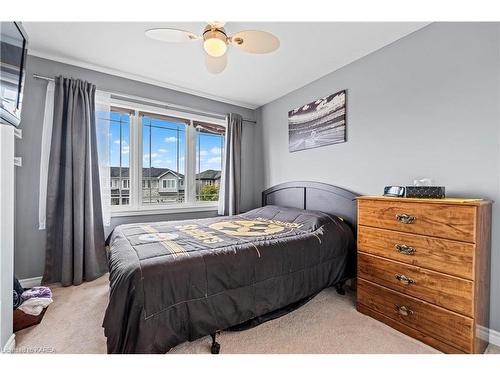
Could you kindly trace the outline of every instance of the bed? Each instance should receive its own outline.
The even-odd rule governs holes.
[[[193,340],[211,334],[215,344],[215,332],[258,320],[263,321],[277,311],[283,311],[311,297],[326,287],[338,285],[355,275],[355,256],[356,194],[331,185],[311,182],[292,182],[275,186],[262,193],[262,207],[239,215],[192,220],[130,224],[117,226],[109,238],[108,258],[110,275],[110,297],[103,324],[108,353],[164,353],[180,343]]]

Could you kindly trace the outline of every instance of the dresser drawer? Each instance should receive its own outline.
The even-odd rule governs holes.
[[[358,224],[363,225],[382,228],[411,233],[421,234],[443,238],[471,242],[475,242],[475,218],[476,208],[473,206],[457,206],[446,204],[403,202],[397,201],[391,202],[372,200],[358,200]]]
[[[471,317],[473,316],[473,305],[472,301],[473,291],[473,282],[455,277],[409,265],[366,254],[360,252],[358,255],[358,276],[365,279],[403,293],[426,301]]]
[[[475,245],[456,241],[435,238],[382,229],[360,226],[358,228],[358,250],[368,253],[391,259],[436,271],[469,279],[473,279],[473,260]]]
[[[469,318],[414,298],[391,290],[362,279],[358,278],[357,294],[358,298],[358,303],[399,322],[466,352],[472,352],[473,320]]]

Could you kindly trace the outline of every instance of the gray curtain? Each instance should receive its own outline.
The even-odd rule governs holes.
[[[225,141],[224,159],[219,196],[219,200],[218,211],[219,215],[234,215],[240,213],[241,176],[241,152],[242,126],[243,120],[241,115],[231,113],[227,115],[227,125]]]
[[[52,133],[47,190],[46,234],[47,236],[45,269],[43,279],[43,283],[60,282],[65,286],[80,284],[84,281],[90,281],[104,274],[106,270],[105,240],[103,227],[97,155],[95,119],[95,85],[83,81],[70,78],[56,77],[55,82],[53,129]]]

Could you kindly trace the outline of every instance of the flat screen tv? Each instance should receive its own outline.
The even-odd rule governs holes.
[[[19,22],[0,22],[0,122],[7,123],[18,126],[21,120],[21,113],[23,90],[25,75],[25,68],[28,42],[27,35]]]

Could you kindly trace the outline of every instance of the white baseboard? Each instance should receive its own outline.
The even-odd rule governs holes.
[[[19,280],[20,283],[23,288],[30,288],[34,287],[39,286],[41,285],[42,277],[41,275],[40,277],[38,277],[23,279]]]
[[[478,325],[476,333],[479,338],[485,341],[487,341],[491,344],[498,346],[500,346],[500,332]]]
[[[2,350],[2,353],[10,353],[14,352],[16,345],[15,338],[15,334],[12,334],[6,343]]]
[[[495,346],[500,346],[500,332],[490,329],[489,332],[489,340],[490,344],[497,345]]]

